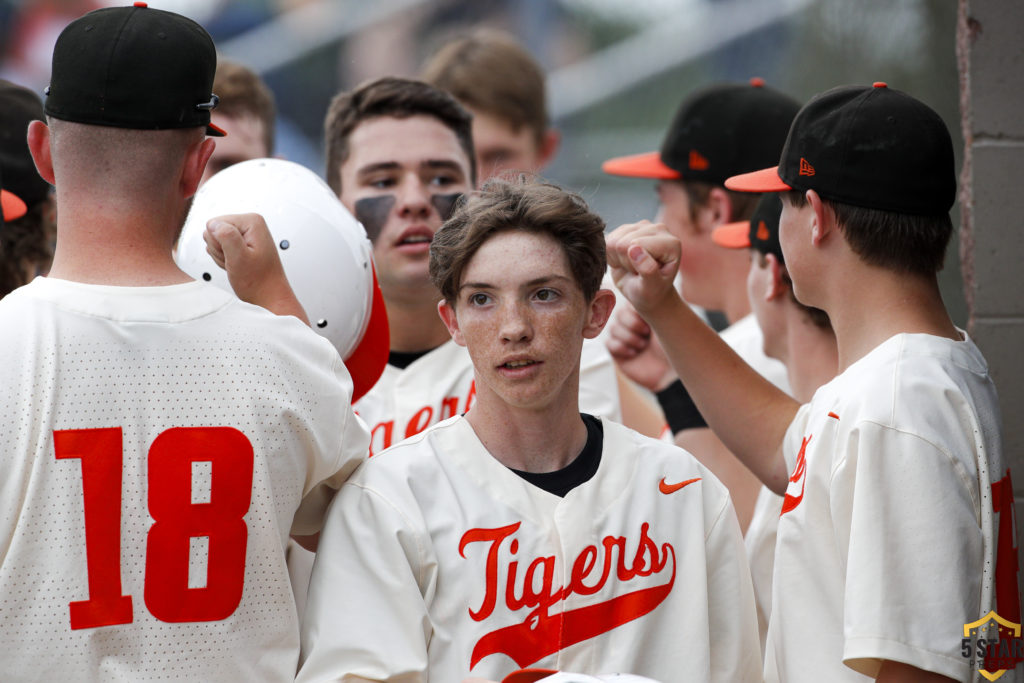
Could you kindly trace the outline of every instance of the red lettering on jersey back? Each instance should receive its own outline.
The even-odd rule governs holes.
[[[803,437],[801,447],[798,454],[796,464],[792,475],[789,480],[790,484],[786,491],[780,514],[780,516],[789,512],[796,508],[802,501],[804,494],[806,479],[806,457],[805,452],[808,444],[812,436]],[[795,494],[797,482],[799,485],[799,494]],[[793,494],[789,493],[791,488],[794,492]]]
[[[152,616],[167,622],[193,622],[222,620],[233,614],[240,602],[244,584],[247,528],[243,518],[250,506],[254,461],[252,445],[241,431],[225,427],[172,428],[158,435],[149,450],[147,481],[149,511],[154,523],[147,535],[144,587],[144,600]],[[121,428],[54,430],[54,447],[56,459],[81,459],[89,600],[70,602],[70,620],[72,630],[133,623],[132,598],[123,594],[120,568],[123,449]],[[190,538],[209,538],[206,587],[189,589]],[[211,462],[210,503],[192,504],[192,462]]]
[[[485,594],[479,609],[469,609],[469,616],[477,622],[492,616],[498,603],[498,596],[503,594],[506,608],[512,612],[529,609],[522,623],[504,627],[488,633],[478,640],[471,656],[470,669],[485,657],[497,653],[506,654],[522,668],[564,648],[600,635],[651,612],[671,593],[676,573],[675,551],[671,544],[665,543],[660,546],[649,537],[649,523],[642,524],[636,550],[631,560],[627,555],[626,537],[606,536],[599,546],[586,546],[573,561],[568,584],[562,588],[554,585],[556,556],[543,556],[532,559],[521,579],[519,573],[520,561],[510,560],[502,578],[499,552],[504,546],[513,557],[518,553],[518,540],[514,537],[520,523],[493,529],[473,529],[465,533],[460,541],[459,552],[464,559],[467,546],[474,543],[488,543],[485,565]],[[664,584],[627,593],[596,604],[551,614],[549,608],[573,595],[586,596],[601,591],[610,580],[627,583],[635,578],[661,574],[671,558],[670,578]],[[590,586],[587,581],[599,566],[601,572]]]
[[[160,434],[150,448],[148,502],[150,513],[155,522],[147,535],[145,601],[151,615],[165,622],[217,621],[229,617],[240,604],[243,590],[248,529],[243,518],[250,508],[254,464],[253,449],[245,435],[232,427],[172,428]],[[190,538],[209,537],[206,586],[189,588]],[[191,502],[192,462],[211,462],[210,503]]]
[[[70,625],[73,630],[129,623],[133,621],[132,597],[122,594],[122,581],[120,569],[120,545],[122,490],[122,429],[110,428],[54,431],[54,446],[56,459],[81,459],[86,547],[86,567],[88,576],[89,600],[70,602]]]
[[[996,612],[1002,617],[1019,625],[1021,614],[1021,603],[1018,579],[1019,568],[1018,551],[1016,540],[1015,515],[1012,483],[1009,468],[1004,477],[1000,480],[992,484],[992,502],[994,510],[999,515],[996,549],[997,554],[995,578]]]

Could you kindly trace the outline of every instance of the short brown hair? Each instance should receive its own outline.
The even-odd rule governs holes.
[[[486,113],[510,124],[513,130],[518,131],[525,125],[533,132],[537,145],[542,142],[549,125],[545,86],[545,75],[539,64],[511,35],[501,31],[484,28],[445,44],[428,63],[423,72],[424,80],[450,93],[467,107]]]
[[[895,271],[927,276],[935,274],[943,268],[946,250],[953,230],[952,222],[948,213],[933,215],[916,215],[856,206],[822,198],[823,202],[835,213],[837,223],[850,247],[865,263]],[[790,191],[782,194],[784,199],[798,209],[808,204],[803,191]]]
[[[275,145],[275,130],[276,108],[273,93],[256,72],[240,63],[219,58],[212,91],[220,98],[215,112],[233,119],[248,115],[256,117],[262,124],[264,141],[268,155],[273,154]]]
[[[570,269],[588,301],[592,300],[599,288],[606,269],[606,258],[603,220],[590,210],[582,198],[553,184],[545,183],[521,174],[515,179],[490,179],[477,191],[465,196],[451,217],[434,236],[430,249],[429,273],[432,281],[450,305],[455,305],[464,270],[483,243],[499,232],[514,230],[549,235],[561,244],[569,263]]]
[[[327,156],[326,178],[328,184],[337,195],[341,192],[341,167],[349,155],[348,138],[360,123],[378,117],[406,118],[418,115],[434,117],[452,131],[468,157],[471,186],[476,184],[476,168],[471,129],[471,115],[449,94],[421,81],[391,77],[385,77],[364,83],[351,91],[339,93],[331,101],[325,120],[325,136]]]

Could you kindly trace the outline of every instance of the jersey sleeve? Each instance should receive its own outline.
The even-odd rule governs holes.
[[[762,673],[760,640],[758,633],[752,585],[742,536],[732,502],[725,496],[724,505],[711,527],[706,540],[710,656],[710,682],[754,681],[761,680]]]
[[[427,680],[427,647],[432,631],[426,603],[435,590],[437,563],[430,558],[425,532],[421,532],[382,495],[359,484],[349,483],[342,488],[332,505],[321,538],[313,570],[302,629],[302,650],[298,680],[304,683],[345,680],[418,682]]]
[[[370,436],[369,431],[360,417],[354,413],[351,403],[352,391],[352,381],[339,357],[334,366],[334,375],[337,383],[331,387],[334,392],[325,394],[322,399],[325,403],[334,401],[334,410],[325,416],[314,418],[313,430],[321,435],[313,448],[323,448],[322,444],[334,444],[333,449],[325,449],[331,454],[311,466],[306,491],[295,515],[291,531],[293,535],[304,536],[314,534],[321,529],[326,511],[336,492],[348,479],[357,467],[368,457]]]
[[[846,584],[844,600],[844,662],[858,672],[875,677],[883,660],[893,660],[962,680],[970,676],[968,661],[959,654],[963,625],[978,618],[981,590],[980,562],[983,546],[974,473],[965,472],[962,464],[934,444],[914,434],[869,422],[860,424],[850,433],[846,460],[836,463],[830,484],[831,509],[839,554],[846,562]]]

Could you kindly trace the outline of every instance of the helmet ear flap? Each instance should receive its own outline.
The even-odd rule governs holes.
[[[356,400],[372,387],[386,367],[389,345],[387,318],[372,259],[372,247],[364,229],[317,174],[296,163],[278,159],[258,159],[235,164],[212,176],[196,195],[180,239],[176,256],[179,267],[192,277],[207,281],[231,293],[227,275],[206,252],[203,234],[208,219],[225,214],[256,213],[262,214],[274,239],[288,280],[309,318],[312,328],[334,344],[353,377]]]

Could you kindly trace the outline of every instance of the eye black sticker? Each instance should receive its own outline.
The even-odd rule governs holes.
[[[379,196],[365,198],[357,200],[354,205],[354,212],[356,219],[362,223],[371,242],[375,242],[381,233],[387,221],[389,215],[396,202],[396,196],[388,194]]]
[[[440,215],[442,221],[446,221],[450,218],[454,211],[458,202],[463,197],[462,193],[444,194],[435,194],[431,196],[431,202]]]

